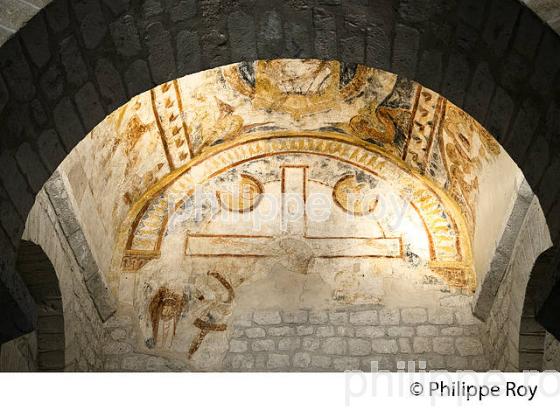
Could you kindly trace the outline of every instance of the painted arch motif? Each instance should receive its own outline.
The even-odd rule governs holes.
[[[322,183],[337,210],[358,217],[366,217],[382,208],[374,199],[362,204],[346,204],[348,196],[372,191],[378,183],[393,187],[401,201],[408,203],[419,219],[428,244],[425,258],[431,270],[453,286],[474,290],[475,278],[472,266],[471,243],[475,229],[479,169],[500,154],[499,145],[478,123],[438,94],[414,82],[373,68],[330,61],[308,60],[273,60],[237,64],[199,73],[166,83],[135,98],[117,113],[115,123],[117,133],[125,136],[126,152],[134,158],[136,148],[150,143],[156,153],[152,169],[135,169],[140,166],[130,162],[126,172],[137,174],[137,183],[124,193],[125,202],[131,207],[123,226],[121,270],[134,272],[161,255],[162,245],[175,223],[176,211],[186,207],[197,187],[213,186],[222,211],[244,215],[261,209],[260,197],[272,189],[270,178],[280,180],[290,173],[296,157],[305,171],[306,186],[318,190]],[[333,177],[317,176],[313,166],[318,166],[318,157],[337,164],[331,173]],[[412,260],[416,254],[402,239],[407,235],[399,232],[399,258]],[[258,161],[273,161],[275,165],[266,172],[249,172]],[[197,241],[185,239],[187,251]],[[379,232],[384,231],[383,221],[378,221]]]
[[[311,183],[315,181],[332,190],[332,195],[339,207],[346,208],[343,203],[345,196],[336,192],[342,181],[358,176],[362,181],[359,189],[380,183],[395,187],[398,197],[409,204],[416,215],[427,240],[426,255],[429,267],[453,286],[472,289],[474,285],[474,276],[471,265],[470,243],[467,228],[452,200],[447,195],[401,161],[384,153],[380,149],[357,143],[345,137],[332,134],[271,134],[265,135],[251,135],[237,142],[216,148],[191,164],[170,175],[164,185],[154,188],[154,194],[142,207],[133,224],[122,263],[123,271],[136,271],[149,261],[159,257],[162,243],[173,223],[173,215],[185,205],[197,187],[212,182],[231,171],[264,160],[270,164],[274,157],[278,168],[306,169],[300,178],[304,187],[303,196],[310,195]],[[409,249],[411,240],[403,244],[403,232],[395,231],[397,236],[387,236],[383,226],[376,235],[338,238],[339,242],[346,240],[348,244],[346,252],[335,249],[308,232],[301,231],[301,238],[318,252],[314,257],[321,258],[343,257],[352,258],[363,257],[374,258],[385,257],[407,259],[413,251]],[[275,246],[275,240],[283,235],[266,232],[261,235],[250,235],[258,242],[251,245],[248,238],[249,234],[222,232],[223,239],[229,237],[229,244],[221,247],[222,251],[214,255],[236,256],[227,247],[243,249],[248,252],[239,251],[237,256],[250,255],[265,257],[277,256],[271,250],[268,255],[263,249]],[[238,201],[236,211],[252,212],[255,208],[253,200],[255,193],[262,193],[262,184],[241,176],[241,186],[247,184],[249,196]],[[321,158],[337,164],[338,176],[334,170],[328,177],[313,169],[326,166],[314,158]],[[187,254],[190,248],[208,248],[202,244],[195,244],[202,235],[195,235],[185,239]],[[282,184],[289,182],[283,172],[281,176]],[[297,165],[293,165],[287,158],[297,158]],[[213,238],[218,248],[223,241]],[[208,250],[206,256],[213,256]]]

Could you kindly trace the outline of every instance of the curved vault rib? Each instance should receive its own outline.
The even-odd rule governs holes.
[[[242,163],[271,155],[294,153],[314,154],[332,158],[349,164],[386,180],[396,181],[402,195],[410,198],[410,202],[422,218],[430,239],[431,256],[430,267],[439,273],[449,284],[474,290],[476,284],[472,264],[471,241],[466,223],[456,202],[431,181],[398,158],[369,143],[356,141],[337,133],[315,132],[271,132],[246,135],[233,142],[210,148],[189,163],[171,173],[156,184],[133,206],[122,226],[121,235],[121,246],[125,249],[121,267],[125,271],[136,271],[150,260],[158,257],[162,241],[170,216],[181,206],[184,197],[192,194],[196,184],[202,183]],[[172,197],[182,198],[173,202]]]

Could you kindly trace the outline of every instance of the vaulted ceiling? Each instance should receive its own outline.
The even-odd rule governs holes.
[[[44,7],[49,4],[52,0],[0,0],[0,45],[6,41]],[[541,19],[547,23],[558,33],[560,33],[560,0],[520,0],[524,3],[538,15]]]

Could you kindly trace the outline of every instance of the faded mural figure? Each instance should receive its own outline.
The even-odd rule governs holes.
[[[436,292],[470,292],[476,287],[470,236],[476,221],[473,209],[483,168],[500,155],[500,149],[474,120],[461,117],[462,112],[442,97],[416,83],[367,67],[311,60],[244,63],[196,75],[191,81],[175,80],[145,96],[144,111],[123,110],[121,132],[157,139],[154,150],[168,148],[168,164],[162,167],[160,182],[143,188],[142,202],[131,195],[131,210],[122,240],[123,254],[118,270],[128,273],[124,281],[136,276],[134,305],[143,321],[142,348],[158,350],[170,358],[189,361],[188,366],[197,369],[217,369],[227,354],[238,316],[256,309],[275,309],[279,306],[299,307],[361,305],[393,305],[413,303],[405,297],[407,290],[421,287],[428,297],[418,303],[437,303]],[[194,196],[197,189],[213,201],[212,207],[201,204],[197,218],[182,220],[183,224],[170,223],[195,208]],[[271,296],[265,301],[253,302],[253,288]],[[149,168],[159,171],[159,159]],[[135,158],[132,139],[129,157]],[[315,208],[329,212],[317,213]]]
[[[196,317],[193,325],[201,330],[198,335],[192,342],[188,351],[188,358],[191,359],[201,345],[208,333],[214,331],[220,332],[227,330],[227,325],[223,323],[232,312],[232,306],[235,295],[233,287],[227,279],[217,272],[209,271],[205,278],[202,274],[196,278],[194,290],[190,296],[193,304],[193,311]]]
[[[227,330],[226,319],[231,314],[233,301],[235,295],[233,287],[227,279],[218,272],[211,271],[204,275],[196,275],[193,286],[188,288],[186,294],[180,295],[165,287],[160,288],[153,297],[149,305],[149,315],[152,327],[153,343],[152,347],[170,348],[177,329],[177,324],[184,313],[188,313],[189,317],[195,317],[193,325],[201,331],[193,340],[188,350],[187,355],[190,360],[200,347],[208,333],[214,331],[218,332]]]
[[[149,308],[150,318],[152,326],[153,342],[156,347],[158,344],[158,337],[160,333],[160,323],[161,325],[161,347],[170,347],[176,332],[177,324],[186,305],[185,297],[173,292],[167,288],[164,287],[159,289],[152,299]],[[171,326],[173,327],[172,334],[170,335]]]

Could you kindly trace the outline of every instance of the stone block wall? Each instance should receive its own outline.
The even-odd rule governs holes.
[[[487,327],[471,315],[468,304],[435,309],[420,307],[394,309],[377,306],[363,306],[340,310],[258,311],[235,316],[230,323],[228,334],[228,350],[222,362],[222,368],[213,370],[236,371],[290,371],[294,372],[359,370],[367,372],[373,370],[466,370],[485,371],[496,367],[496,349],[488,348]],[[124,309],[105,323],[102,342],[103,371],[143,371],[174,372],[191,370],[186,358],[169,358],[135,351],[136,332],[132,313]],[[560,369],[560,343],[548,334],[545,345],[545,357],[544,370]],[[508,358],[510,353],[502,341],[497,344],[506,350],[500,357]],[[507,330],[503,339],[508,340]]]
[[[401,308],[384,308],[377,306],[366,306],[342,310],[257,311],[234,320],[228,352],[223,363],[224,369],[235,371],[336,371],[355,370],[370,371],[374,369],[392,371],[405,368],[405,362],[414,361],[417,367],[429,370],[447,369],[452,370],[469,369],[484,370],[487,366],[482,344],[479,337],[479,322],[469,314],[468,307],[429,309],[421,307]]]
[[[65,370],[72,371],[82,371],[101,370],[103,366],[102,355],[102,347],[103,325],[86,285],[82,270],[70,246],[50,201],[43,189],[37,196],[36,203],[29,215],[23,239],[39,244],[52,263],[58,276],[63,303],[65,338]]]
[[[133,322],[134,313],[126,309],[119,309],[119,312],[105,323],[105,328],[103,341],[104,371],[124,371],[128,372],[141,371],[154,371],[158,372],[173,371],[183,371],[188,369],[184,360],[169,359],[164,357],[135,352],[135,343],[137,336],[137,332]]]
[[[386,308],[375,305],[362,306],[331,310],[266,310],[234,315],[227,327],[228,348],[219,367],[210,369],[220,371],[321,371],[370,370],[391,371],[410,369],[443,370],[487,370],[488,366],[480,336],[481,323],[470,314],[470,307],[464,302],[470,299],[460,296],[455,299],[457,305],[438,308],[413,307],[401,308]],[[168,358],[135,351],[136,333],[132,315],[122,310],[105,324],[104,353],[104,371],[178,371],[191,370],[185,353],[182,358]]]
[[[550,237],[544,216],[540,207],[538,199],[534,197],[530,204],[521,227],[507,268],[493,301],[489,316],[485,322],[482,338],[484,345],[488,347],[487,352],[491,369],[518,371],[520,367],[520,342],[521,322],[526,294],[527,285],[535,262],[541,253],[551,246]]]

